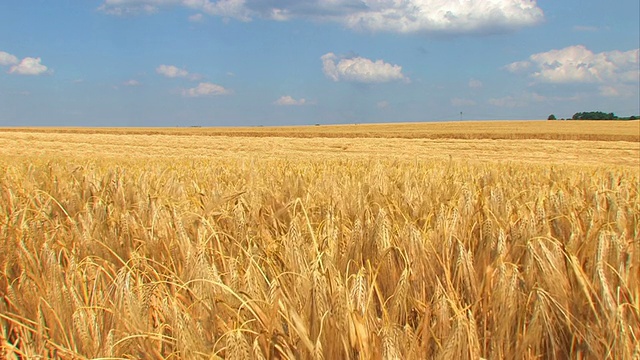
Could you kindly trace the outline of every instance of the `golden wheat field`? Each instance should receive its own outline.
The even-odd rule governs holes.
[[[326,126],[290,128],[180,129],[0,129],[0,358],[15,359],[533,359],[640,359],[640,122],[537,122]]]

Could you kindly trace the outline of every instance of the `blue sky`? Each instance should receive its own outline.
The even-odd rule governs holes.
[[[175,126],[278,125],[386,122],[440,121],[466,119],[542,119],[552,113],[559,117],[570,117],[574,112],[600,110],[626,116],[640,113],[639,87],[640,7],[638,0],[599,1],[593,0],[455,0],[107,0],[26,0],[0,2],[0,126]]]

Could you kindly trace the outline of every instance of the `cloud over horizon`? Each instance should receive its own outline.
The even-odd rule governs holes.
[[[14,65],[18,63],[19,59],[15,56],[6,52],[0,51],[0,66],[5,66]]]
[[[231,94],[231,91],[227,89],[220,85],[212,83],[206,82],[200,82],[196,87],[182,90],[182,95],[185,97],[200,97],[211,96],[226,95]]]
[[[636,48],[626,51],[614,50],[595,53],[583,45],[575,45],[559,49],[555,49],[530,55],[528,59],[507,64],[503,69],[512,73],[525,75],[533,80],[532,85],[544,84],[563,85],[581,84],[582,91],[597,97],[610,98],[630,98],[637,97],[640,92],[640,49]],[[498,101],[492,101],[493,105],[513,103],[502,99]],[[574,95],[572,98],[581,98]]]
[[[11,66],[8,72],[9,74],[28,75],[40,75],[50,71],[47,66],[43,65],[41,62],[41,58],[26,57],[21,60],[16,56],[0,50],[0,66]]]
[[[387,63],[382,60],[377,60],[373,61],[369,59],[361,57],[353,57],[351,58],[339,57],[332,52],[325,54],[321,57],[323,65],[323,71],[326,76],[335,82],[342,81],[364,83],[381,83],[395,81],[410,81],[407,77],[403,75],[401,66]]]
[[[607,52],[594,53],[583,45],[576,45],[561,49],[538,53],[531,55],[528,60],[514,62],[505,66],[506,70],[513,73],[524,72],[529,72],[529,76],[539,82],[556,83],[630,83],[637,82],[640,76],[639,61],[640,48],[627,51],[616,50]]]
[[[282,96],[274,102],[275,105],[284,106],[299,106],[308,104],[307,100],[304,98],[296,99],[291,96],[287,95],[286,96]]]
[[[171,65],[161,65],[156,68],[156,72],[159,74],[169,78],[185,77],[189,77],[189,72],[187,70],[179,68],[175,66]]]
[[[418,32],[463,34],[468,33],[491,33],[512,31],[519,28],[536,25],[544,20],[544,13],[534,0],[476,0],[460,1],[436,0],[333,0],[329,1],[315,0],[303,0],[295,2],[288,0],[114,0],[105,0],[98,9],[108,14],[124,16],[143,13],[150,14],[157,12],[162,8],[173,6],[181,6],[210,15],[247,21],[257,18],[279,21],[286,21],[292,19],[301,19],[315,21],[335,22],[351,29],[377,32],[412,33]]]

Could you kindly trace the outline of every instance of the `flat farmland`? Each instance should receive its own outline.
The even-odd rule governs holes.
[[[505,121],[445,123],[233,128],[0,128],[0,358],[117,359],[440,359],[639,358],[640,349],[640,122]]]
[[[632,121],[479,121],[424,123],[346,124],[341,125],[250,127],[222,127],[204,128],[200,127],[166,128],[45,128],[5,128],[4,131],[55,133],[108,134],[173,135],[243,136],[254,137],[307,137],[372,138],[473,139],[536,139],[559,140],[599,140],[640,141],[640,120]]]
[[[484,161],[501,161],[603,165],[637,165],[640,157],[640,121],[617,122],[541,121],[472,122],[405,124],[343,125],[325,126],[226,128],[16,128],[0,130],[0,153],[9,156],[74,156],[118,158],[157,157],[185,158],[223,156],[250,156],[268,157],[309,156],[319,158],[389,157],[408,159],[438,159],[449,158]]]

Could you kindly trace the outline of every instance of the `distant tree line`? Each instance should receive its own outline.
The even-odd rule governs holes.
[[[599,111],[593,111],[589,112],[579,112],[574,114],[571,119],[574,120],[633,120],[640,119],[640,116],[619,117],[612,113],[607,113]],[[553,113],[548,118],[548,120],[555,120],[557,119]]]

